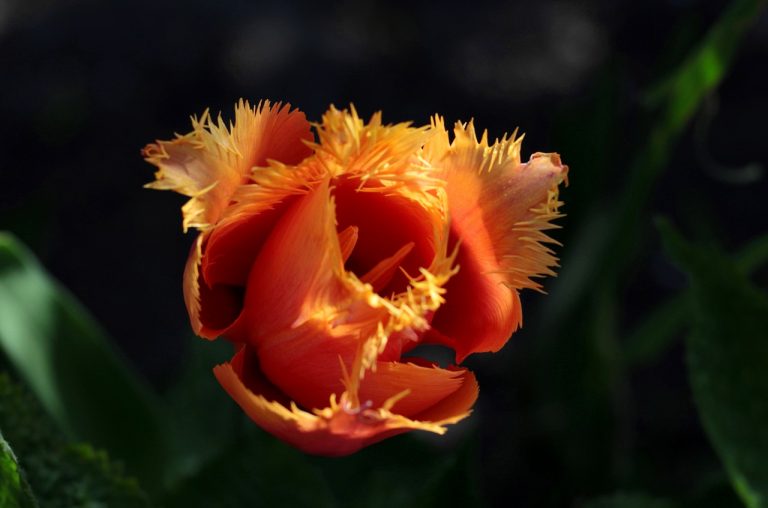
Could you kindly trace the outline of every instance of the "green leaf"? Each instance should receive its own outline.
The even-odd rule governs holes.
[[[736,264],[718,251],[689,244],[664,220],[659,225],[667,252],[689,276],[694,300],[694,327],[687,340],[690,383],[706,432],[729,473],[734,488],[749,508],[768,507],[768,296],[751,284]]]
[[[737,257],[736,261],[738,269],[743,273],[748,275],[750,274],[768,262],[768,234],[767,234],[754,239],[742,249]]]
[[[145,385],[138,379],[112,347],[110,341],[81,305],[67,292],[48,276],[29,250],[8,234],[0,234],[0,350],[60,427],[71,437],[90,442],[109,451],[113,456],[123,460],[131,473],[140,477],[145,485],[153,487],[161,483],[166,459],[166,442],[159,405]]]
[[[582,504],[580,508],[673,508],[676,506],[672,502],[664,499],[656,498],[641,494],[629,494],[619,493],[611,496],[598,498]]]
[[[141,508],[149,506],[149,501],[135,479],[125,476],[122,466],[110,460],[105,452],[93,449],[90,445],[70,443],[28,390],[11,381],[7,374],[0,372],[0,425],[9,443],[13,445],[18,457],[18,462],[26,474],[27,479],[41,505],[47,508],[69,508],[77,506],[106,506],[118,508]],[[0,500],[4,491],[0,487]],[[1,501],[0,506],[6,507]]]
[[[672,345],[687,325],[690,313],[691,301],[690,293],[686,291],[662,303],[652,311],[632,333],[625,339],[624,356],[625,362],[631,367],[647,364],[655,359]],[[744,275],[749,275],[768,261],[768,235],[764,235],[753,240],[741,249],[734,259],[737,267]]]
[[[19,467],[17,460],[10,447],[3,437],[2,433],[0,433],[0,506],[7,508],[35,508],[38,506],[24,477]]]

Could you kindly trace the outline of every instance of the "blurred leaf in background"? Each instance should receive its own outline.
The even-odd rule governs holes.
[[[13,452],[1,433],[0,434],[0,506],[7,508],[36,508],[38,505],[32,494],[28,484],[22,472],[19,467],[18,462]]]
[[[586,171],[581,178],[574,177],[565,199],[568,204],[561,275],[547,287],[551,295],[543,301],[535,322],[528,321],[526,327],[536,339],[531,354],[536,362],[527,370],[538,377],[534,398],[542,404],[530,424],[545,435],[542,443],[564,490],[562,502],[575,495],[624,486],[633,488],[639,480],[633,438],[632,404],[628,368],[657,359],[683,329],[689,303],[683,295],[652,312],[647,322],[642,316],[631,340],[630,358],[624,358],[624,332],[626,315],[638,315],[638,310],[626,308],[626,292],[640,260],[647,251],[651,230],[647,209],[660,175],[673,169],[669,163],[672,151],[705,98],[717,88],[731,67],[738,47],[766,3],[759,0],[734,0],[699,42],[695,44],[647,95],[645,118],[625,127],[620,116],[619,67],[608,68],[595,99],[577,119],[579,129],[568,123],[562,138],[570,166]],[[620,172],[621,192],[608,194],[604,182]],[[640,142],[616,138],[617,130],[636,137]],[[592,117],[587,111],[600,112]]]
[[[660,227],[668,253],[690,278],[695,307],[691,332],[687,341],[689,374],[692,388],[707,433],[730,475],[734,487],[749,508],[768,507],[768,294],[752,285],[735,263],[713,248],[700,247],[687,242],[666,222],[660,222]]]
[[[642,494],[629,494],[621,493],[610,496],[604,497],[587,502],[581,505],[581,508],[676,508],[675,504],[667,500],[656,498]]]
[[[125,464],[129,472],[139,477],[148,488],[162,485],[167,459],[167,442],[161,406],[154,395],[116,353],[111,342],[83,308],[43,270],[29,250],[10,235],[2,233],[0,237],[0,350],[18,375],[30,388],[56,423],[71,439],[84,440],[106,449]],[[127,309],[125,319],[133,319]]]
[[[68,508],[84,506],[104,506],[119,508],[139,508],[149,506],[149,499],[139,486],[136,480],[125,475],[122,467],[111,460],[105,452],[93,449],[90,445],[68,441],[30,392],[11,380],[9,376],[0,372],[0,429],[15,451],[19,463],[40,506],[44,508]],[[14,506],[0,502],[0,507]],[[0,489],[0,501],[5,490]],[[27,495],[31,497],[29,490],[23,490]],[[22,504],[18,506],[35,506]]]

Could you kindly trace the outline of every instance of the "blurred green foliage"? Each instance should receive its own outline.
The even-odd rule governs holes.
[[[69,442],[30,392],[10,379],[7,374],[0,373],[0,428],[19,457],[19,462],[40,506],[46,508],[100,507],[137,508],[149,506],[149,499],[139,486],[137,481],[126,476],[121,465],[112,461],[104,451],[96,450],[87,444]],[[36,505],[23,503],[20,496],[18,506],[23,507]],[[0,492],[0,501],[4,492],[12,492],[5,486]],[[8,477],[3,473],[0,485],[8,481]],[[22,490],[18,495],[25,494],[31,499],[31,494]],[[0,502],[0,507],[15,506]]]
[[[757,0],[735,0],[708,32],[645,96],[643,137],[629,158],[620,153],[618,107],[621,101],[616,68],[606,67],[589,103],[563,115],[561,151],[575,169],[568,201],[570,220],[562,271],[536,320],[526,323],[526,331],[538,337],[505,366],[506,386],[519,387],[523,410],[516,417],[516,429],[500,428],[496,442],[507,444],[500,453],[519,453],[523,464],[516,464],[517,482],[531,485],[530,506],[573,506],[585,508],[689,508],[768,507],[768,297],[748,277],[768,261],[768,235],[756,239],[731,258],[715,246],[686,241],[668,222],[659,222],[667,254],[688,276],[691,284],[652,308],[627,331],[622,324],[622,298],[628,276],[657,233],[642,217],[658,180],[669,166],[670,154],[697,110],[726,76],[741,41],[765,3]],[[502,493],[511,485],[481,485],[480,470],[492,478],[506,478],[496,463],[481,463],[477,450],[480,439],[474,427],[456,431],[460,442],[439,447],[413,436],[402,436],[343,459],[307,457],[255,428],[219,386],[209,370],[232,355],[229,344],[189,340],[180,375],[162,398],[149,389],[113,348],[109,338],[75,299],[46,273],[28,249],[8,234],[0,234],[0,364],[14,376],[0,375],[0,507],[59,506],[137,506],[198,507],[275,506],[376,507],[485,506],[491,487]],[[674,347],[686,347],[689,380],[699,415],[713,448],[678,463],[685,471],[674,478],[664,462],[675,454],[670,449],[660,457],[632,442],[631,374],[654,364]],[[623,192],[606,198],[607,177],[618,161],[628,168]],[[537,486],[554,484],[557,491],[543,491]]]
[[[10,447],[0,433],[0,506],[8,508],[33,508],[38,506],[34,498],[23,474],[20,469],[16,458]]]
[[[72,438],[83,439],[113,452],[123,460],[131,473],[141,477],[145,484],[152,487],[162,484],[166,459],[166,442],[161,406],[150,391],[115,353],[111,342],[83,308],[62,288],[48,277],[28,250],[8,234],[0,234],[0,346],[8,360],[63,431]]]
[[[729,473],[735,488],[749,508],[768,507],[768,295],[751,284],[735,263],[714,249],[697,247],[688,243],[666,222],[662,222],[661,227],[666,247],[672,257],[689,274],[695,305],[692,330],[687,341],[689,373],[695,398],[706,429]]]
[[[582,505],[582,508],[675,508],[674,504],[667,500],[660,499],[641,494],[617,494],[610,496],[596,499]]]
[[[632,488],[647,482],[640,473],[643,451],[633,449],[630,391],[630,369],[653,362],[668,349],[689,323],[689,296],[683,293],[653,309],[626,337],[622,330],[624,292],[639,259],[655,236],[645,213],[656,182],[669,166],[670,153],[705,98],[718,86],[732,63],[738,45],[765,3],[752,0],[734,0],[702,40],[647,95],[644,119],[645,139],[633,146],[630,157],[619,152],[625,148],[613,139],[617,128],[615,79],[609,73],[589,109],[601,112],[593,118],[584,111],[571,117],[581,122],[578,129],[566,123],[563,153],[583,153],[583,158],[568,161],[580,169],[578,178],[574,176],[568,207],[569,214],[578,216],[578,222],[567,229],[560,276],[548,286],[551,294],[543,303],[539,321],[525,325],[537,338],[530,354],[536,361],[530,367],[522,366],[526,376],[538,376],[535,388],[538,399],[549,401],[549,411],[534,416],[532,425],[547,437],[549,452],[556,467],[566,470],[564,491],[574,493],[608,490],[622,484]],[[600,182],[618,165],[625,173],[623,191],[607,198]],[[608,152],[596,157],[590,156],[604,151]]]

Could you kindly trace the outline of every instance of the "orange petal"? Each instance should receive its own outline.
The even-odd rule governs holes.
[[[185,299],[195,334],[211,339],[227,333],[236,323],[242,310],[245,287],[250,270],[260,250],[282,213],[295,198],[282,192],[261,201],[258,206],[252,205],[247,215],[242,214],[235,220],[222,220],[218,226],[200,234],[190,254],[185,271],[184,282]]]
[[[556,154],[534,154],[528,164],[521,164],[519,154],[521,138],[502,139],[489,147],[486,135],[478,142],[473,125],[457,124],[454,130],[455,138],[451,143],[440,119],[436,119],[433,125],[437,133],[425,146],[424,155],[446,180],[452,240],[461,242],[457,259],[459,273],[447,285],[447,302],[435,314],[428,340],[448,345],[456,349],[458,362],[472,352],[498,351],[521,322],[522,316],[517,289],[541,287],[530,278],[554,274],[552,268],[558,263],[552,251],[543,244],[555,242],[542,231],[555,227],[549,222],[558,217],[557,187],[566,178],[567,170]]]
[[[382,260],[364,275],[361,277],[361,281],[372,285],[375,291],[379,292],[391,281],[396,271],[400,268],[403,261],[413,248],[415,244],[414,242],[409,242],[402,247],[395,253],[391,256]]]
[[[461,386],[453,393],[434,405],[418,413],[412,417],[419,421],[429,421],[440,422],[444,424],[457,422],[464,418],[470,412],[478,397],[479,389],[477,381],[473,373],[466,369],[463,373]]]
[[[435,257],[437,248],[434,230],[440,227],[442,219],[439,212],[428,208],[401,195],[360,190],[349,182],[343,182],[334,189],[337,221],[340,229],[353,226],[359,229],[354,249],[345,264],[345,268],[368,282],[373,283],[372,277],[376,276],[378,284],[373,284],[379,294],[386,296],[405,290],[409,283],[408,275],[417,276],[420,268],[428,268]],[[394,265],[381,264],[387,256],[393,256]],[[409,244],[413,244],[413,248],[404,248]],[[376,272],[378,266],[382,273]]]
[[[298,198],[283,212],[260,251],[248,278],[245,305],[246,309],[248,334],[253,341],[299,325],[325,309],[331,313],[335,310],[334,304],[350,299],[350,289],[345,285],[342,255],[335,224],[335,215],[327,179],[306,195]]]
[[[329,396],[333,394],[340,396],[345,390],[342,362],[347,370],[353,362],[361,340],[361,334],[372,333],[376,320],[384,317],[382,312],[370,319],[371,323],[362,323],[362,327],[351,326],[333,328],[322,320],[312,320],[294,328],[288,328],[280,333],[259,337],[256,344],[261,369],[269,379],[293,400],[305,408],[321,408],[327,405]],[[395,358],[399,351],[391,351],[390,355]]]
[[[204,239],[203,234],[199,234],[191,248],[185,267],[183,278],[183,288],[184,298],[193,331],[199,335],[203,335],[202,330],[203,326],[200,317],[200,295],[199,272],[200,261],[202,257],[202,243]]]
[[[355,226],[349,226],[339,233],[339,242],[342,255],[342,259],[345,263],[350,256],[357,242],[359,233],[359,228]]]
[[[264,166],[270,158],[294,165],[312,153],[311,149],[303,143],[312,139],[309,125],[303,113],[297,110],[290,111],[290,105],[275,104],[271,107],[268,100],[252,108],[247,101],[241,101],[235,106],[235,122],[228,127],[220,116],[215,123],[207,110],[200,119],[192,118],[193,132],[170,141],[158,141],[145,147],[142,153],[147,161],[158,167],[155,180],[146,187],[164,190],[174,190],[191,198],[183,207],[183,224],[185,231],[192,226],[204,230],[219,220],[234,193],[254,166]]]
[[[471,373],[457,391],[458,403],[453,403],[456,410],[463,410],[435,421],[423,421],[413,420],[392,412],[389,408],[350,408],[343,394],[338,404],[335,396],[330,397],[330,407],[310,413],[300,409],[293,403],[289,404],[277,400],[263,378],[253,373],[246,375],[241,370],[244,364],[236,358],[232,362],[214,367],[214,373],[222,386],[254,422],[277,437],[307,453],[331,456],[341,456],[353,453],[361,448],[395,435],[412,430],[423,430],[440,434],[445,432],[444,424],[457,422],[468,414],[464,405],[475,384]],[[442,410],[442,416],[449,413]]]
[[[378,361],[376,370],[367,373],[360,384],[358,397],[362,405],[368,403],[374,408],[384,406],[388,400],[401,394],[404,395],[390,408],[396,413],[411,418],[420,414],[425,414],[429,409],[461,392],[465,384],[476,385],[473,375],[466,369],[449,370],[431,366],[424,366],[408,363]],[[468,401],[466,396],[454,407],[455,412],[439,419],[466,413],[474,403],[477,393],[475,389],[475,397]]]
[[[329,394],[343,392],[340,358],[350,366],[361,341],[377,331],[378,325],[388,317],[386,308],[375,308],[368,301],[373,295],[372,290],[348,278],[343,268],[342,252],[335,226],[335,216],[327,179],[307,195],[297,198],[283,213],[261,249],[248,278],[241,326],[227,333],[236,339],[245,340],[257,349],[262,367],[269,378],[286,393],[305,407],[321,407],[327,403]]]

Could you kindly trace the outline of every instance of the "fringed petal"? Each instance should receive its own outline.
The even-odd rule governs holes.
[[[375,113],[366,124],[351,105],[349,110],[339,110],[331,106],[317,126],[318,143],[313,145],[318,163],[332,176],[356,181],[359,189],[368,192],[377,191],[389,194],[397,193],[419,203],[426,209],[442,209],[443,204],[434,192],[444,184],[433,173],[431,168],[420,156],[421,148],[433,134],[429,127],[412,127],[410,122],[389,125],[383,124],[381,112]]]
[[[557,260],[546,244],[555,242],[543,232],[555,227],[550,221],[559,217],[558,185],[567,177],[567,166],[562,165],[557,154],[534,154],[529,163],[520,164],[520,148],[522,137],[504,138],[489,146],[486,132],[478,142],[472,123],[456,125],[452,143],[440,118],[433,120],[434,135],[424,147],[424,156],[437,170],[446,183],[452,240],[459,244],[457,263],[461,269],[447,287],[450,297],[445,305],[435,314],[428,340],[455,348],[458,362],[472,352],[496,351],[504,345],[513,331],[520,325],[522,317],[517,289],[542,287],[531,278],[553,275]]]
[[[266,165],[269,158],[289,164],[296,164],[312,153],[306,142],[312,140],[310,126],[303,113],[297,110],[291,111],[289,104],[282,107],[280,103],[270,106],[269,101],[260,102],[258,106],[252,108],[248,102],[242,100],[235,106],[235,121],[227,126],[221,116],[215,122],[207,110],[200,119],[192,118],[193,131],[170,141],[158,141],[145,147],[143,153],[146,160],[158,168],[155,181],[146,187],[164,190],[174,190],[191,198],[183,207],[183,226],[185,231],[192,226],[204,230],[216,223],[222,215],[231,198],[253,167]]]
[[[301,409],[294,403],[288,403],[281,393],[257,372],[253,372],[254,366],[242,354],[243,349],[231,362],[214,367],[214,373],[222,386],[254,422],[277,437],[307,453],[331,456],[341,456],[350,454],[364,447],[389,437],[412,430],[422,430],[442,435],[446,430],[445,425],[455,423],[468,415],[477,393],[477,385],[471,373],[464,374],[464,378],[452,393],[423,413],[439,416],[434,420],[417,420],[408,418],[395,412],[407,396],[401,393],[384,401],[378,408],[369,403],[363,406],[351,405],[346,393],[339,397],[331,395],[328,407],[310,412]]]
[[[314,190],[298,199],[282,213],[256,258],[248,279],[245,305],[247,314],[247,329],[252,341],[289,328],[295,328],[311,318],[335,312],[341,303],[350,302],[356,290],[345,276],[341,248],[336,230],[334,207],[330,192],[329,183],[327,179]]]

